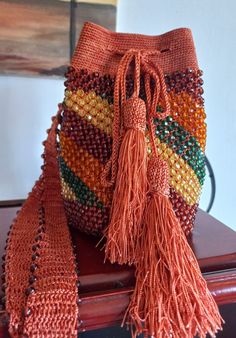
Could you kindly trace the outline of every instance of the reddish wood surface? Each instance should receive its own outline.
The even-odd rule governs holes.
[[[189,242],[195,253],[198,259],[202,272],[206,272],[236,268],[236,233],[234,231],[203,211],[199,210],[197,216],[195,228]],[[98,243],[99,239],[83,234],[73,229],[72,232],[72,237],[77,248],[79,267],[81,274],[80,278],[81,282],[81,291],[86,292],[91,291],[91,287],[95,290],[101,290],[103,283],[106,283],[105,288],[108,289],[116,288],[118,284],[123,287],[133,285],[133,268],[125,265],[121,266],[107,262],[103,265],[104,257],[103,251],[99,251],[102,246],[100,243],[99,248],[94,247]],[[95,277],[91,281],[91,275]]]
[[[134,280],[134,268],[125,265],[111,264],[107,261],[104,264],[104,253],[99,249],[103,246],[95,247],[99,239],[79,232],[74,229],[71,232],[77,251],[77,258],[79,263],[80,275],[80,297],[82,301],[80,308],[82,323],[79,331],[90,330],[110,326],[120,323],[132,292]],[[189,241],[198,259],[200,266],[209,288],[219,305],[236,303],[236,232],[235,232],[203,211],[199,210],[194,231]],[[3,253],[7,231],[14,216],[19,207],[13,207],[7,208],[5,207],[0,209],[1,234],[0,248],[0,252]],[[5,332],[2,337],[7,337]]]

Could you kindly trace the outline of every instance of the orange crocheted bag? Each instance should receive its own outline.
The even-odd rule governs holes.
[[[192,230],[205,173],[204,155],[206,131],[201,72],[198,66],[191,31],[186,28],[176,29],[165,34],[154,36],[135,34],[115,33],[92,23],[86,23],[83,28],[73,58],[66,74],[65,95],[45,142],[44,161],[42,173],[12,226],[7,245],[5,270],[6,288],[6,309],[10,316],[9,331],[13,337],[19,337],[23,334],[29,337],[77,337],[79,312],[76,265],[73,253],[68,225],[92,235],[98,236],[98,245],[105,237],[104,255],[113,263],[134,265],[136,281],[134,290],[122,323],[129,323],[134,338],[140,333],[154,337],[206,337],[207,332],[213,337],[223,322],[216,304],[202,276],[196,259],[185,238]],[[22,315],[22,308],[30,310],[28,314],[26,310]]]

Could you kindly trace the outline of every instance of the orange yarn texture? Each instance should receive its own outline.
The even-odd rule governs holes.
[[[78,323],[78,311],[77,300],[78,296],[76,266],[69,232],[60,191],[59,170],[57,160],[57,150],[56,131],[61,110],[61,105],[57,115],[54,119],[45,145],[43,173],[35,185],[12,226],[8,242],[6,256],[6,282],[7,286],[6,295],[6,311],[10,314],[9,331],[12,337],[20,337],[24,335],[28,337],[77,337]]]
[[[209,333],[213,337],[222,327],[223,320],[202,276],[196,259],[184,235],[191,231],[200,191],[204,178],[204,165],[205,129],[202,103],[198,65],[191,31],[185,28],[177,29],[162,35],[152,36],[111,32],[95,24],[85,23],[69,68],[64,101],[53,119],[44,148],[42,173],[12,225],[7,245],[5,270],[6,276],[6,310],[10,315],[9,330],[12,337],[77,337],[79,314],[76,263],[68,226],[75,226],[84,231],[106,237],[104,256],[113,263],[135,265],[136,284],[121,325],[128,324],[134,338],[139,334],[159,338],[171,337],[175,338],[204,337]],[[196,116],[201,122],[200,129],[190,118],[177,115],[182,108],[186,116],[187,104],[194,107]],[[180,172],[192,185],[187,188],[182,186]],[[186,212],[191,215],[191,222],[184,224]],[[83,74],[90,74],[85,82]],[[98,77],[102,77],[102,83],[98,85]],[[131,79],[128,89],[127,78]],[[176,93],[171,92],[172,88],[176,88]]]

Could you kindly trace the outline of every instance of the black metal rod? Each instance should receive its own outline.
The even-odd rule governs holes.
[[[206,211],[209,213],[212,208],[215,199],[216,191],[216,182],[214,172],[212,167],[207,157],[205,155],[205,160],[206,166],[208,170],[210,179],[211,181],[211,195],[209,204]]]

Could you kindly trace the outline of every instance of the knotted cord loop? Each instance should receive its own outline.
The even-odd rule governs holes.
[[[118,158],[120,145],[122,140],[125,127],[124,123],[123,108],[127,102],[126,89],[126,77],[132,62],[134,61],[134,90],[131,98],[139,98],[140,92],[140,85],[141,71],[144,76],[146,100],[147,118],[151,139],[151,144],[154,155],[156,153],[154,138],[154,131],[152,125],[152,118],[156,117],[163,119],[170,114],[170,106],[167,93],[164,75],[162,68],[157,64],[152,64],[148,57],[152,55],[158,55],[162,52],[158,50],[148,50],[130,49],[127,51],[114,51],[114,53],[123,55],[118,66],[114,89],[114,110],[113,131],[112,156],[106,164],[101,176],[101,183],[106,187],[112,187],[116,179],[118,167]],[[164,111],[160,112],[157,111],[157,105],[161,97],[164,102]],[[154,86],[152,94],[151,85],[151,81],[153,81]]]

